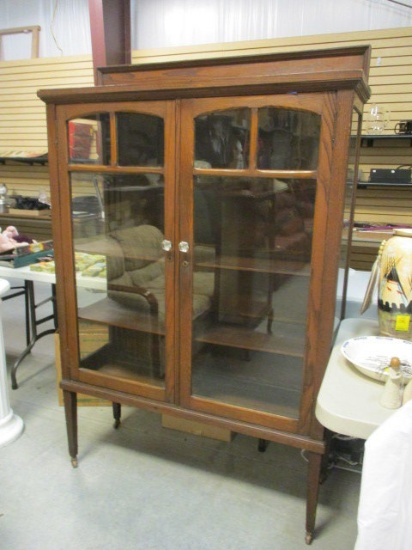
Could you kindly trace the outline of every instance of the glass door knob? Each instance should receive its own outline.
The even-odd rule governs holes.
[[[166,252],[167,252],[171,251],[172,247],[172,242],[170,240],[164,239],[162,242],[162,249]]]
[[[187,253],[189,250],[189,244],[187,242],[183,241],[181,241],[178,246],[179,246],[179,251],[183,253]]]

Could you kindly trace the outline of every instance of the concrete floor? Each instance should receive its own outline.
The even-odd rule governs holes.
[[[72,469],[67,449],[64,413],[57,400],[53,336],[46,336],[37,343],[19,367],[18,376],[19,388],[9,392],[12,409],[25,421],[25,431],[18,440],[0,449],[0,549],[9,550],[296,550],[307,548],[304,541],[306,465],[300,451],[271,443],[265,453],[258,453],[256,440],[237,434],[231,444],[163,428],[159,415],[124,407],[122,425],[118,430],[113,429],[111,407],[79,407],[79,468]],[[321,488],[315,539],[312,544],[314,550],[353,550],[356,537],[356,518],[360,485],[360,473],[334,468]],[[7,360],[10,368],[24,346],[23,299],[17,298],[3,303],[3,319]],[[44,285],[37,285],[40,295],[49,289]]]

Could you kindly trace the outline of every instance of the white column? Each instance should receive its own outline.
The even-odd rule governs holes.
[[[9,282],[0,278],[0,447],[4,446],[16,440],[22,433],[24,428],[24,424],[21,418],[13,413],[10,404],[8,391],[9,387],[6,364],[6,358],[3,333],[2,318],[2,308],[3,304],[1,298],[10,288]]]

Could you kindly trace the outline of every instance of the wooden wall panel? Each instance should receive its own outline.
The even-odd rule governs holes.
[[[9,194],[21,194],[25,196],[35,196],[37,197],[40,191],[49,192],[49,180],[48,167],[40,165],[23,165],[17,162],[7,162],[5,166],[0,166],[0,181],[7,184]]]
[[[249,55],[253,54],[368,44],[372,46],[370,81],[372,92],[370,103],[375,102],[386,106],[391,112],[391,122],[388,131],[392,132],[396,122],[403,119],[412,119],[412,75],[410,69],[412,62],[412,27],[379,31],[348,33],[209,45],[193,47],[138,51],[133,52],[132,62],[140,64],[196,58],[210,58],[235,55]],[[65,58],[39,59],[0,63],[0,156],[6,151],[33,152],[44,153],[47,147],[45,107],[35,94],[39,88],[77,87],[93,85],[93,65],[91,56]],[[412,193],[408,190],[368,188],[359,192],[356,210],[356,220],[386,223],[412,223],[410,208]],[[47,168],[13,164],[13,166],[0,165],[0,182],[5,182],[13,192],[37,196],[39,190],[48,185]],[[379,147],[362,148],[361,161],[366,175],[372,167],[388,167],[411,163],[412,148],[409,143],[392,143]]]
[[[392,188],[381,188],[373,187],[365,189],[358,189],[357,196],[357,206],[355,214],[355,221],[363,223],[368,223],[372,222],[382,224],[386,224],[395,223],[405,225],[412,225],[412,188],[400,188],[395,186]]]
[[[93,77],[91,56],[85,57],[67,57],[44,59],[34,59],[0,63],[0,156],[13,152],[26,152],[44,154],[47,150],[47,136],[44,104],[37,97],[37,89],[42,88],[78,87],[93,85]],[[4,170],[0,168],[0,177],[3,177]]]

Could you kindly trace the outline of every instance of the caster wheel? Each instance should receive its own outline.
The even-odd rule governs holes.
[[[313,539],[313,534],[309,532],[307,532],[305,538],[305,542],[308,546],[309,545],[312,543]]]

